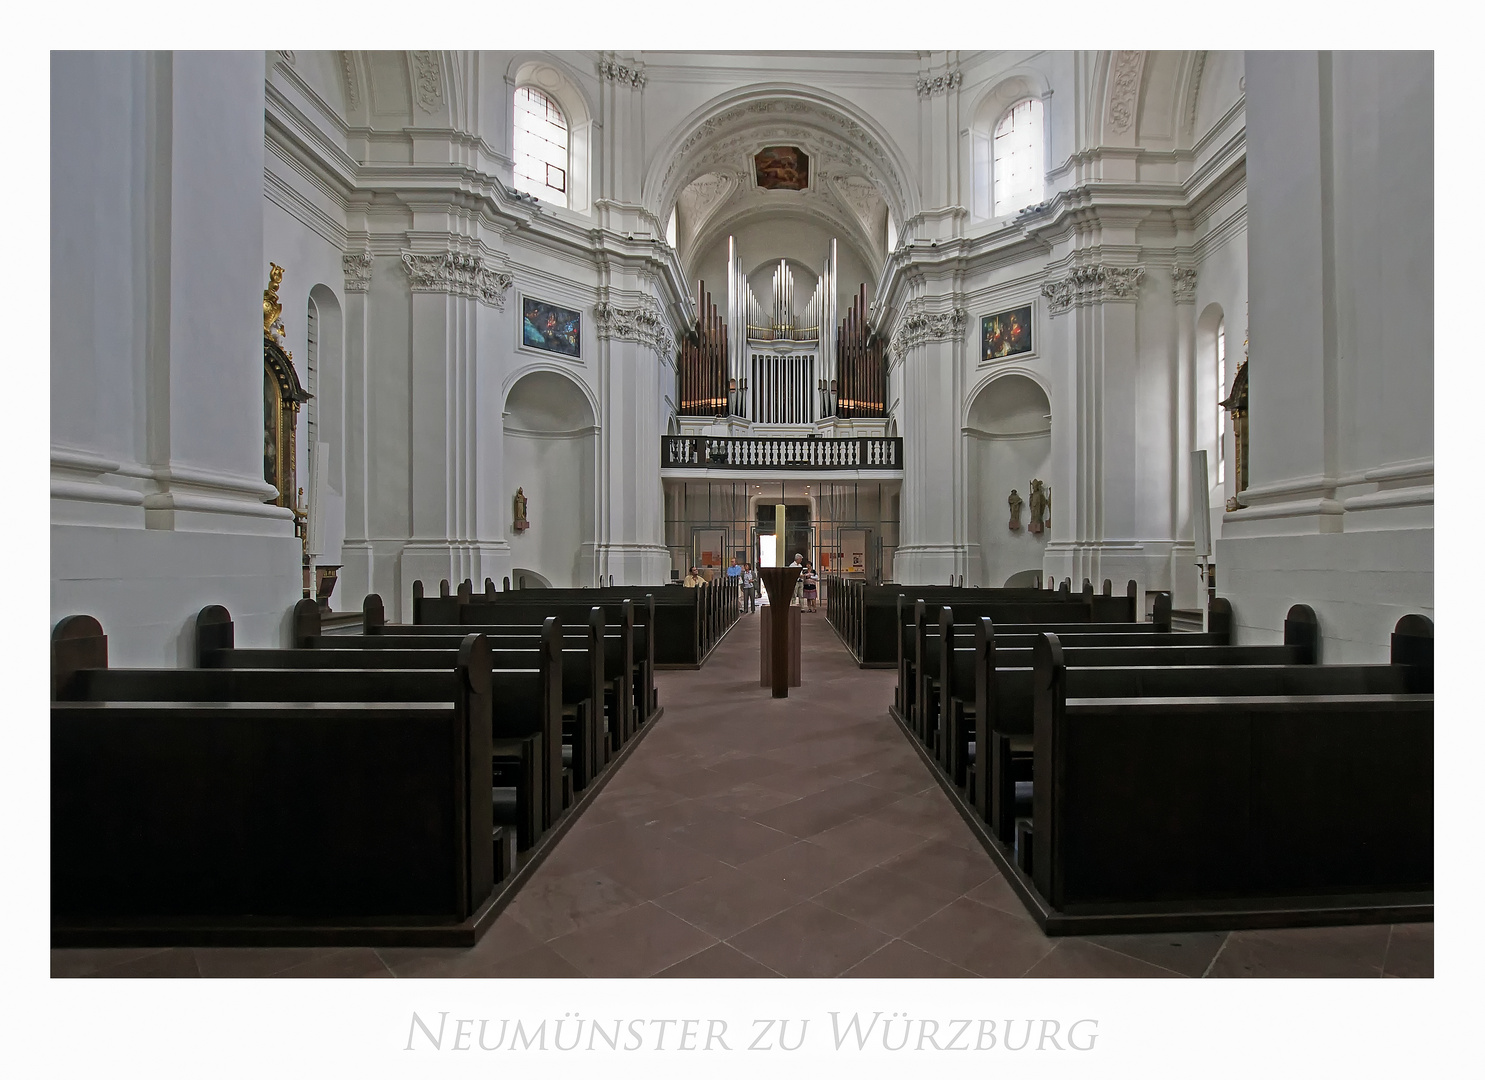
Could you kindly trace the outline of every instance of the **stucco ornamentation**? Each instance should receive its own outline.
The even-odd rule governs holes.
[[[514,282],[511,274],[487,263],[483,255],[454,251],[438,253],[415,253],[403,251],[401,258],[414,292],[440,292],[476,299],[503,311],[507,291]]]
[[[354,252],[347,252],[342,255],[342,266],[344,278],[344,287],[346,292],[368,292],[371,280],[373,260],[369,250]]]
[[[630,340],[654,349],[662,358],[669,357],[674,349],[674,339],[658,300],[644,295],[638,308],[622,308],[605,302],[597,305],[593,313],[597,336],[601,339]]]

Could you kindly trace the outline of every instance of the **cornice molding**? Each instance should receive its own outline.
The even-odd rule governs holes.
[[[1047,281],[1042,285],[1041,294],[1049,300],[1048,308],[1052,316],[1063,314],[1075,305],[1079,306],[1115,301],[1133,301],[1137,299],[1138,286],[1146,274],[1143,266],[1117,267],[1095,263],[1071,268],[1064,277]]]
[[[956,89],[963,84],[963,72],[957,69],[949,73],[930,78],[924,75],[917,76],[916,85],[916,91],[919,98],[928,98],[952,89]]]
[[[890,349],[894,356],[902,356],[912,349],[929,342],[962,338],[968,319],[968,314],[963,308],[955,307],[947,311],[927,311],[928,298],[921,297],[908,302],[904,307],[890,340]]]
[[[413,292],[436,292],[476,299],[500,310],[504,310],[506,293],[513,283],[513,275],[488,264],[482,255],[450,250],[436,253],[415,253],[403,250],[400,257],[410,281]]]
[[[371,281],[373,260],[370,250],[342,253],[342,267],[344,278],[344,288],[346,293],[364,293],[368,291]]]
[[[604,301],[594,307],[594,319],[597,336],[601,339],[633,341],[652,349],[663,358],[671,355],[675,348],[675,340],[665,318],[659,300],[644,295],[638,308],[622,308]]]

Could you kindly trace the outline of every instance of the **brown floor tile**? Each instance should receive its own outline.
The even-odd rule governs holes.
[[[491,978],[585,978],[585,973],[574,966],[547,945],[540,945],[528,951],[493,960],[487,969],[478,972],[476,977]]]
[[[915,761],[911,766],[897,766],[868,773],[857,778],[860,783],[905,795],[920,793],[937,783],[921,764]]]
[[[558,876],[535,875],[520,891],[496,921],[512,921],[528,931],[532,944],[548,941],[644,902],[645,897],[627,888],[599,868]]]
[[[734,866],[794,843],[794,837],[758,822],[722,812],[711,811],[706,815],[671,832],[670,837],[681,844]]]
[[[696,801],[704,803],[714,809],[747,817],[755,817],[759,813],[795,800],[796,796],[762,787],[753,782],[736,785],[728,791],[704,797]]]
[[[657,973],[654,978],[777,978],[779,974],[724,943],[719,943]]]
[[[986,977],[1020,977],[1052,950],[1053,943],[1031,922],[961,897],[903,935],[905,940],[943,959]]]
[[[1203,932],[1102,935],[1081,936],[1076,939],[1103,947],[1170,970],[1188,977],[1199,978],[1205,973],[1227,936],[1227,931]]]
[[[921,845],[924,839],[916,834],[873,818],[858,817],[845,823],[820,832],[810,837],[810,841],[832,851],[851,854],[870,852],[877,856],[877,861],[881,862]]]
[[[726,867],[724,863],[668,838],[661,838],[656,842],[644,847],[626,851],[603,864],[605,873],[627,889],[646,899],[652,899],[672,892],[717,873]]]
[[[247,978],[272,976],[297,965],[324,958],[341,950],[337,948],[311,947],[295,948],[281,947],[205,948],[193,948],[200,976],[207,978]]]
[[[392,973],[375,950],[370,948],[345,948],[327,955],[308,960],[277,973],[276,978],[392,978]]]
[[[858,963],[890,940],[889,936],[816,904],[804,902],[786,910],[762,923],[731,938],[728,943],[745,954],[788,977],[823,978],[836,976]]]
[[[1005,877],[997,872],[995,876],[965,893],[971,899],[1015,916],[1034,922],[1033,916]]]
[[[799,798],[842,785],[850,781],[816,768],[785,766],[778,772],[756,778],[749,783]]]
[[[637,978],[650,976],[715,944],[715,938],[653,904],[648,903],[620,913],[604,921],[556,939],[549,944],[552,949],[586,976],[611,978]]]
[[[1384,972],[1392,976],[1416,978],[1434,978],[1434,923],[1429,923],[1393,925],[1384,963]]]
[[[1052,951],[1035,964],[1026,974],[1027,978],[1179,978],[1174,971],[1074,938],[1057,939]]]
[[[890,942],[842,974],[841,978],[975,978],[974,973],[936,957],[898,938]]]
[[[656,899],[655,904],[718,938],[727,938],[774,915],[798,902],[798,898],[792,891],[729,867],[708,878]]]
[[[743,864],[738,869],[752,879],[773,884],[791,892],[799,899],[806,899],[847,879],[867,868],[860,864],[860,857],[830,851],[807,841],[800,841],[790,846]]]
[[[96,977],[111,978],[199,978],[200,974],[192,948],[174,947],[157,950],[118,950],[125,953],[140,952],[144,954],[111,964],[103,963],[95,970],[88,973]],[[100,953],[112,950],[85,950]]]
[[[815,902],[890,935],[897,936],[915,926],[956,899],[957,893],[920,880],[894,873],[879,865],[813,897]]]
[[[1233,931],[1211,967],[1208,977],[1379,977],[1386,954],[1390,928],[1386,926],[1349,926]]]
[[[935,885],[959,895],[972,889],[1000,873],[987,853],[977,846],[974,850],[937,840],[928,840],[921,845],[882,863],[886,869]]]
[[[50,950],[50,973],[52,978],[62,978],[94,976],[106,968],[141,959],[166,951],[166,947],[146,947],[142,948],[56,948]]]
[[[894,800],[893,793],[847,781],[839,785],[803,797],[794,802],[756,815],[756,819],[764,824],[802,839],[819,833],[877,809]]]

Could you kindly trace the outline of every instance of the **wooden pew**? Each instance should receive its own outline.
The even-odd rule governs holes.
[[[562,746],[562,676],[561,631],[555,617],[545,621],[538,649],[492,654],[493,736],[499,748],[518,755],[529,736],[540,736],[540,781],[543,799],[543,830],[550,828],[564,809]],[[202,609],[196,624],[196,666],[208,668],[329,668],[362,669],[379,667],[426,668],[452,667],[449,649],[322,650],[318,649],[236,649],[231,619],[225,608],[215,605]]]
[[[86,935],[132,926],[141,934],[190,923],[307,932],[332,941],[337,933],[385,933],[421,927],[469,928],[490,899],[495,863],[486,714],[491,689],[481,639],[469,638],[451,670],[378,675],[378,693],[406,700],[224,700],[223,682],[237,678],[244,697],[269,697],[268,673],[108,670],[106,640],[96,619],[75,615],[59,624],[54,635],[54,686],[63,699],[52,702],[51,761],[52,894],[54,933]],[[308,692],[310,680],[290,672],[278,695]],[[197,700],[119,700],[178,692],[200,695]],[[103,692],[112,700],[79,700]]]
[[[1055,634],[1035,645],[1035,766],[1030,871],[1040,922],[1059,915],[1063,926],[1086,933],[1102,919],[1138,929],[1152,921],[1190,925],[1280,925],[1309,921],[1396,921],[1431,916],[1433,873],[1433,711],[1430,640],[1417,616],[1399,627],[1393,657],[1430,655],[1428,664],[1279,668],[1269,675],[1211,668],[1196,680],[1208,693],[1179,693],[1165,673],[1070,669]]]
[[[658,696],[653,686],[654,667],[649,654],[653,639],[638,617],[642,609],[629,598],[617,604],[590,605],[587,609],[575,604],[535,604],[465,605],[458,610],[463,622],[452,624],[386,624],[380,598],[373,594],[365,600],[363,625],[367,635],[411,636],[416,635],[451,636],[478,626],[489,632],[533,633],[545,617],[554,616],[577,624],[591,617],[592,607],[602,607],[607,624],[604,635],[605,669],[623,681],[621,726],[614,738],[617,743],[628,739],[640,725],[659,715]],[[538,592],[526,589],[516,595]]]
[[[941,643],[937,617],[942,605],[920,599],[914,602],[912,624],[900,626],[900,660],[896,706],[922,739],[932,730],[937,701],[926,698],[930,681],[935,681],[940,662]],[[1046,631],[1122,640],[1127,635],[1144,635],[1151,632],[1170,633],[1170,613],[1168,603],[1158,613],[1154,625],[1134,622],[1095,623],[1088,618],[1092,610],[1080,602],[1077,606],[1055,603],[1044,605],[1022,605],[976,604],[959,606],[960,618],[968,622],[988,616],[1009,633],[1018,634]],[[1224,600],[1209,617],[1211,643],[1226,643],[1231,633],[1231,611]],[[1021,621],[1035,615],[1034,622]],[[1130,582],[1131,597],[1136,583]]]
[[[621,642],[617,633],[605,643],[605,627],[602,610],[596,607],[590,610],[588,626],[561,626],[563,713],[564,717],[564,763],[571,768],[574,791],[584,790],[609,758],[610,743],[604,732],[605,701],[622,703],[620,678],[605,679],[605,663],[617,670],[622,661]],[[403,634],[321,635],[318,608],[312,601],[301,601],[294,610],[294,647],[327,651],[357,650],[446,649],[456,646],[464,627],[449,627],[449,634],[417,633]],[[492,627],[484,634],[493,655],[509,654],[513,658],[540,647],[541,626],[522,626],[509,633],[501,632],[506,628]],[[611,731],[614,751],[619,747],[618,733],[620,722],[616,714]],[[365,606],[380,606],[380,597],[368,596]],[[498,667],[520,666],[509,659],[494,665]]]

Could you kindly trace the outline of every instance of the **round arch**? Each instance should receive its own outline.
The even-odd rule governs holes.
[[[983,394],[992,384],[1006,378],[1019,377],[1035,385],[1047,406],[1046,411],[1049,415],[1053,413],[1051,390],[1043,374],[1033,369],[1019,365],[997,369],[987,374],[972,385],[965,395],[961,418],[961,426],[965,428],[971,427],[973,410]]]
[[[532,365],[510,381],[502,396],[501,485],[502,512],[519,504],[526,519],[518,527],[512,515],[507,531],[512,563],[557,588],[585,585],[592,581],[599,498],[597,413],[586,386],[566,372]]]
[[[994,217],[993,188],[993,143],[996,127],[1009,108],[1026,99],[1038,100],[1042,106],[1042,171],[1044,176],[1051,168],[1051,141],[1045,134],[1051,127],[1052,88],[1042,73],[1030,68],[1015,68],[986,85],[969,103],[968,114],[973,118],[963,136],[968,142],[968,153],[962,155],[962,168],[966,170],[966,188],[970,193],[971,220],[988,220]]]
[[[873,119],[860,112],[853,103],[815,87],[779,82],[754,84],[721,94],[695,109],[672,129],[655,150],[643,183],[641,202],[661,221],[666,220],[680,190],[705,169],[697,166],[706,149],[724,136],[751,127],[772,112],[791,125],[817,128],[824,134],[846,143],[859,159],[887,203],[890,217],[902,223],[920,210],[920,197],[912,182],[909,160]]]
[[[1033,479],[1048,481],[1052,456],[1051,401],[1042,380],[1026,369],[996,371],[980,381],[966,397],[962,435],[967,492],[967,525],[979,553],[978,583],[996,586],[1013,579],[1021,580],[1040,575],[1048,531],[1033,528],[1031,486]],[[1019,499],[1013,517],[1012,502]]]
[[[597,400],[591,388],[584,382],[573,375],[569,369],[547,361],[534,361],[520,367],[508,375],[501,387],[502,413],[508,413],[512,393],[523,380],[530,376],[544,373],[553,376],[569,385],[581,395],[587,406],[590,418],[586,425],[597,429],[601,427],[598,419],[600,412]]]

